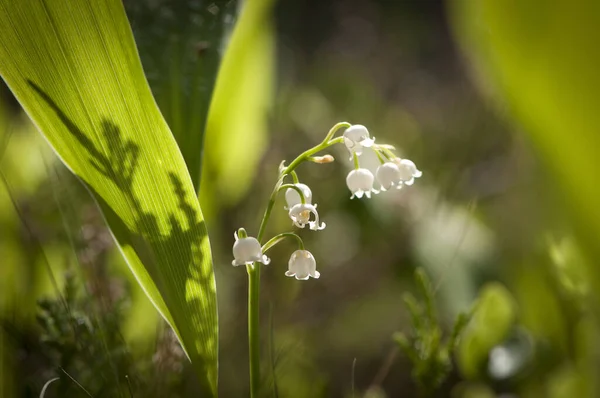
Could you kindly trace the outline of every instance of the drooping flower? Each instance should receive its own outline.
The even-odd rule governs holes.
[[[377,179],[381,186],[381,190],[384,191],[389,189],[394,186],[398,189],[402,188],[401,172],[398,165],[393,162],[386,162],[378,167],[376,171],[376,175]]]
[[[234,233],[235,241],[233,248],[233,252],[234,260],[231,264],[235,266],[244,265],[249,265],[255,262],[260,262],[264,264],[269,264],[270,260],[266,255],[263,255],[261,246],[257,239],[253,237],[248,237],[238,238],[237,232]]]
[[[300,228],[304,228],[308,223],[310,230],[321,230],[325,228],[326,225],[323,221],[319,226],[319,216],[317,211],[316,206],[308,203],[305,204],[299,203],[290,208],[289,215],[293,222],[296,227]],[[311,214],[313,214],[315,219],[314,221],[310,221]]]
[[[310,276],[316,279],[320,278],[320,273],[316,269],[316,262],[312,254],[306,250],[296,250],[291,256],[288,265],[288,270],[284,274],[289,277],[294,277],[298,280],[308,280]]]
[[[351,171],[346,178],[346,182],[348,187],[352,194],[351,199],[355,197],[360,198],[364,195],[368,198],[372,197],[371,196],[371,192],[376,194],[379,192],[373,188],[374,177],[372,173],[368,169],[360,168]]]
[[[288,188],[285,193],[285,197],[287,205],[286,209],[290,209],[294,206],[298,204],[302,203],[300,195],[296,190],[292,188]],[[308,186],[302,183],[298,183],[293,185],[297,186],[303,193],[304,197],[307,204],[312,204],[312,192]]]
[[[353,125],[344,131],[343,135],[345,144],[348,149],[351,153],[354,152],[358,155],[362,154],[363,147],[371,147],[376,139],[371,139],[368,131],[366,127],[362,125]]]
[[[406,185],[411,185],[414,183],[414,179],[422,176],[422,172],[418,170],[414,162],[407,159],[396,158],[394,161],[398,165],[400,173],[400,178],[402,182]]]

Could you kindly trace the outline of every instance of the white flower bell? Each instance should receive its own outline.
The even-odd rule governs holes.
[[[237,232],[234,233],[235,241],[233,248],[233,252],[234,260],[231,264],[235,266],[244,265],[249,265],[255,262],[260,262],[264,264],[269,264],[270,260],[266,255],[263,255],[261,246],[257,239],[253,237],[246,237],[238,238]]]
[[[289,277],[294,277],[298,280],[308,280],[310,276],[316,279],[320,278],[320,273],[316,269],[316,262],[312,254],[306,250],[296,250],[291,256],[288,265],[288,270],[284,274]]]
[[[310,230],[320,230],[324,229],[326,225],[324,222],[319,225],[319,216],[317,211],[316,206],[308,203],[305,204],[299,203],[290,208],[289,215],[293,222],[296,227],[300,228],[304,228],[308,223]],[[309,220],[312,213],[315,218],[314,222]]]
[[[296,190],[292,188],[288,188],[285,193],[285,197],[287,205],[286,209],[290,209],[294,206],[298,204],[302,203],[300,195]],[[303,193],[304,197],[307,204],[312,204],[312,192],[308,186],[302,183],[298,183],[293,185],[297,186]]]
[[[376,139],[370,139],[370,135],[366,127],[362,125],[353,125],[344,131],[343,135],[345,144],[348,149],[351,153],[354,152],[358,155],[362,154],[363,147],[371,147]]]
[[[373,188],[374,178],[373,174],[368,169],[360,168],[351,171],[348,175],[346,179],[347,185],[352,194],[351,199],[355,197],[360,198],[364,195],[368,198],[372,197],[371,196],[371,192],[376,194],[379,192]]]
[[[422,176],[422,172],[418,170],[414,162],[407,159],[401,159],[397,158],[393,160],[398,165],[400,173],[400,178],[402,182],[406,185],[411,185],[414,183],[414,179]]]
[[[402,188],[401,172],[398,165],[393,162],[386,162],[378,167],[376,171],[376,177],[381,186],[381,190],[384,191],[389,189],[394,186],[398,189]]]

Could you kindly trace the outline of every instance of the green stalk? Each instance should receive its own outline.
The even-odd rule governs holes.
[[[293,161],[282,171],[281,175],[285,175],[289,174],[294,171],[297,166],[310,157],[315,154],[335,144],[343,143],[343,137],[339,137],[332,140],[324,141],[320,144],[306,151],[300,155]]]
[[[353,162],[355,170],[358,170],[360,167],[357,153],[355,152],[353,152]]]
[[[248,268],[249,289],[248,292],[248,325],[250,369],[250,380],[251,398],[257,398],[259,395],[261,375],[260,374],[260,341],[259,318],[260,281],[260,263],[256,263]]]
[[[294,238],[297,242],[300,250],[304,250],[304,245],[302,240],[297,234],[289,232],[284,232],[286,233],[281,233],[275,236],[262,246],[263,255],[265,253],[274,246],[287,237],[289,237]]]
[[[382,156],[379,150],[375,149],[377,150],[374,151],[377,156],[377,157],[381,164],[387,163],[386,162],[386,161]]]
[[[296,172],[292,171],[291,174],[293,181],[294,184],[298,184],[299,182],[298,176],[297,176]]]

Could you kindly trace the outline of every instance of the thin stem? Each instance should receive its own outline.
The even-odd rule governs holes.
[[[374,151],[376,155],[377,155],[378,159],[382,165],[383,164],[387,162],[386,161],[382,156],[380,152],[381,151],[377,149],[375,150]]]
[[[284,184],[279,187],[278,192],[284,189],[292,189],[296,191],[300,195],[301,201],[302,204],[306,204],[306,201],[305,196],[301,188],[293,184]]]
[[[333,126],[328,133],[322,143],[327,143],[335,134],[339,129],[343,127],[347,128],[351,127],[351,124],[347,122],[340,122]]]
[[[291,173],[290,173],[292,177],[293,181],[294,184],[298,184],[299,182],[298,176],[297,175],[295,171],[291,171]]]
[[[391,160],[397,157],[391,150],[382,146],[380,148],[381,150],[384,154],[387,157]]]
[[[284,176],[289,173],[282,172],[280,179],[277,182],[274,189],[271,194],[269,201],[261,222],[257,236],[257,240],[260,242],[262,240],[266,227],[268,221],[270,217],[271,212],[276,200],[277,194],[282,183]]]
[[[248,296],[248,325],[250,368],[250,380],[251,398],[255,398],[259,397],[260,383],[261,378],[260,371],[260,344],[259,315],[260,279],[260,267],[258,262],[254,266],[247,267],[248,273],[249,285]]]
[[[355,169],[358,170],[360,167],[357,153],[353,151],[353,161]]]
[[[260,337],[259,322],[260,274],[260,263],[255,263],[247,267],[248,277],[248,325],[250,381],[251,398],[256,398],[259,396],[260,384]],[[260,243],[266,229],[266,226],[276,200],[277,194],[282,183],[285,174],[281,175],[272,192],[259,228],[257,239]]]
[[[281,241],[287,237],[293,238],[297,240],[298,245],[301,250],[304,250],[304,245],[302,239],[297,234],[290,232],[284,232],[286,233],[281,233],[275,236],[262,246],[262,252],[265,253]]]
[[[328,141],[324,141],[320,144],[304,152],[300,155],[293,161],[282,171],[282,175],[290,174],[297,166],[308,158],[317,153],[331,146],[339,143],[343,143],[344,137],[338,137]]]

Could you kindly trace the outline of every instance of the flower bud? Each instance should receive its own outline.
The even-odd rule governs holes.
[[[335,158],[331,155],[329,154],[325,154],[327,155],[311,157],[307,160],[309,160],[315,163],[322,164],[334,162]]]

